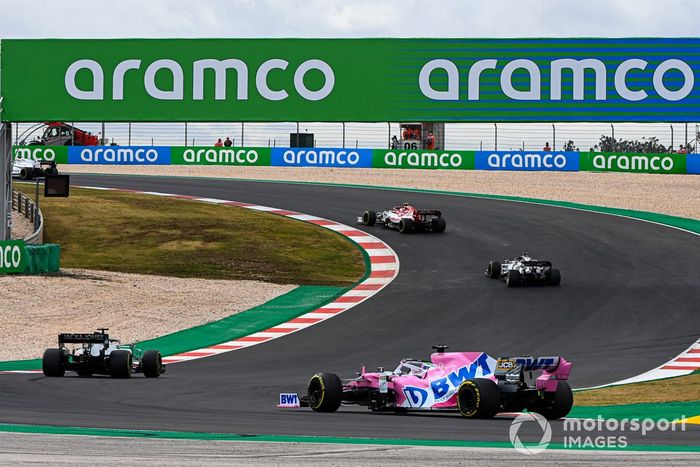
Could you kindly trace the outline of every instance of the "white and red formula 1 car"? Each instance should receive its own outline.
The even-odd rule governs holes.
[[[396,229],[402,233],[410,233],[418,231],[428,231],[438,233],[444,232],[446,228],[446,222],[440,210],[420,210],[416,208],[408,203],[403,204],[383,211],[377,212],[369,210],[364,212],[362,216],[357,218],[358,223],[369,226],[379,223],[388,228]]]

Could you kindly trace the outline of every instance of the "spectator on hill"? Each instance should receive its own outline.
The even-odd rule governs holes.
[[[223,144],[226,147],[231,147],[233,143],[232,144],[232,140],[228,137],[227,136]]]
[[[223,143],[221,139],[222,138],[218,138],[218,139],[214,146],[217,147],[223,147]]]
[[[680,146],[679,144],[679,149],[677,151],[678,154],[686,154],[687,152],[687,151],[682,144]]]
[[[406,127],[404,127],[402,135],[402,140],[403,138],[405,140],[410,139],[410,129],[409,129]]]
[[[399,141],[396,135],[393,135],[391,141],[391,149],[397,149],[401,146],[400,145]]]
[[[552,151],[552,147],[551,149],[549,142],[546,142],[544,147],[543,150],[543,151],[547,152],[551,152]]]

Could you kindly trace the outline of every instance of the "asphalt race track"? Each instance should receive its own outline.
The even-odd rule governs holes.
[[[447,344],[455,351],[485,351],[492,355],[561,355],[573,362],[572,387],[599,385],[634,376],[662,364],[685,349],[700,336],[700,288],[700,238],[686,232],[630,219],[540,205],[441,195],[312,185],[196,179],[72,175],[72,184],[148,190],[249,202],[304,212],[351,224],[366,208],[379,210],[407,200],[419,207],[441,209],[448,225],[444,235],[404,235],[378,227],[362,227],[389,243],[402,261],[397,280],[372,299],[324,323],[268,343],[206,359],[169,366],[166,376],[157,380],[66,377],[52,380],[36,374],[0,377],[0,423],[13,423],[215,432],[438,439],[508,440],[509,419],[466,421],[456,414],[392,415],[343,408],[336,414],[316,414],[308,409],[282,410],[275,407],[279,392],[302,391],[309,377],[317,371],[331,371],[351,378],[361,365],[394,367],[403,356],[428,357],[432,344]],[[515,256],[524,250],[539,258],[551,260],[562,272],[562,286],[508,289],[503,282],[487,279],[483,274],[489,260]],[[649,434],[638,442],[698,444],[698,429],[685,432]],[[560,429],[560,422],[554,424],[555,435]]]

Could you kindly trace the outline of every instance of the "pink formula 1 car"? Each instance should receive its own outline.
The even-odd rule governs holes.
[[[365,211],[362,216],[357,218],[358,223],[370,226],[374,225],[378,223],[383,225],[388,228],[396,229],[402,233],[411,233],[417,231],[429,231],[437,233],[441,233],[445,231],[446,227],[446,222],[442,215],[441,211],[435,210],[420,210],[407,203],[403,204],[381,212],[369,211]]]
[[[526,410],[539,413],[548,419],[557,419],[567,415],[573,406],[573,394],[567,381],[572,364],[561,357],[512,357],[495,359],[483,352],[445,352],[446,346],[433,346],[438,352],[432,354],[429,362],[413,358],[403,359],[395,371],[366,372],[363,366],[358,378],[344,381],[333,373],[320,373],[311,377],[307,390],[307,396],[300,399],[301,406],[308,406],[318,412],[334,412],[342,405],[365,405],[374,411],[405,412],[411,410],[456,410],[466,418],[491,418],[500,412],[519,412]],[[525,379],[526,372],[532,378],[532,371],[542,371],[531,386]]]

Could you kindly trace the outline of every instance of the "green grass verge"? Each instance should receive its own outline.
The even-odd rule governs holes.
[[[647,403],[678,402],[694,402],[700,405],[700,374],[694,373],[689,375],[646,382],[612,386],[596,389],[576,391],[575,396],[575,403],[577,407],[614,405],[622,401],[632,404]],[[700,407],[697,413],[700,414]]]
[[[649,418],[654,420],[658,420],[662,418],[669,420],[695,417],[700,415],[700,401],[687,401],[685,402],[671,402],[645,403],[614,405],[598,406],[575,406],[567,417],[572,418],[591,418],[595,419],[599,416],[605,419],[644,418]]]
[[[44,242],[59,243],[62,248],[61,267],[80,268],[169,276],[220,279],[249,279],[276,283],[345,286],[355,283],[364,273],[363,256],[352,243],[337,233],[306,223],[270,214],[245,209],[138,194],[72,188],[70,198],[41,199],[41,207],[46,222]],[[15,184],[18,189],[33,195],[34,185]]]
[[[347,437],[290,435],[192,432],[98,428],[40,425],[0,424],[0,432],[19,433],[29,433],[59,435],[105,436],[131,438],[204,440],[217,441],[300,443],[349,444],[358,445],[389,445],[412,446],[478,448],[494,448],[513,449],[513,445],[509,442],[468,440],[447,440]],[[641,451],[690,452],[700,452],[700,446],[694,445],[629,445],[625,448],[611,447],[602,448],[592,447],[570,447],[560,443],[550,443],[548,449],[603,450]]]

